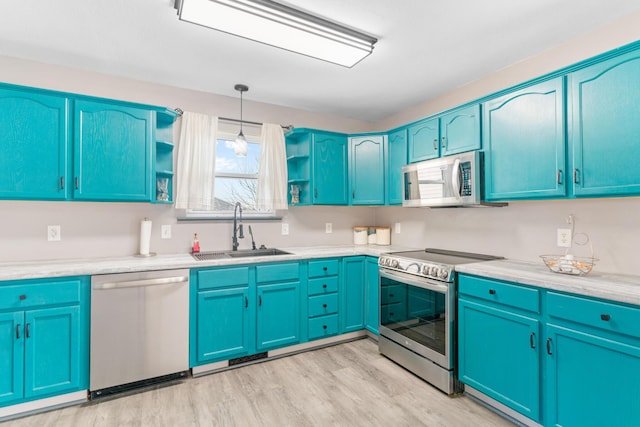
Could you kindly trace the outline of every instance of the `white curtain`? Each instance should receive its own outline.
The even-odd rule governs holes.
[[[182,123],[178,152],[177,177],[177,191],[175,208],[182,209],[213,210],[214,200],[214,187],[218,118],[199,113],[183,112]]]
[[[287,188],[287,163],[285,141],[283,130],[281,126],[277,124],[268,124],[266,123],[262,125],[261,138],[261,151],[258,175],[257,198],[257,206],[258,210],[288,209]]]

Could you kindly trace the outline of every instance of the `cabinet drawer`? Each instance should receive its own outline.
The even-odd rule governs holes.
[[[258,265],[256,268],[256,282],[261,283],[280,281],[298,280],[299,276],[299,264],[297,263],[289,263],[266,265]]]
[[[553,317],[601,329],[640,338],[640,308],[629,307],[610,302],[597,301],[581,297],[548,292],[547,295],[547,303],[549,315]]]
[[[315,295],[336,292],[338,288],[338,278],[335,276],[331,277],[323,278],[308,279],[308,295]]]
[[[383,285],[381,288],[381,304],[385,305],[388,304],[397,303],[406,300],[407,292],[406,285],[399,284],[397,285]]]
[[[311,297],[309,297],[308,304],[308,317],[314,317],[324,315],[333,314],[338,312],[338,294],[336,293],[326,295],[322,295]]]
[[[0,309],[10,309],[46,305],[74,303],[80,303],[80,288],[81,282],[78,278],[71,280],[51,281],[36,283],[26,283],[23,285],[16,285],[0,286]]]
[[[483,300],[510,306],[518,308],[536,313],[540,313],[540,292],[536,289],[528,288],[513,284],[475,277],[459,275],[459,294],[472,296]]]
[[[201,271],[197,272],[199,290],[231,286],[248,285],[249,281],[249,267],[235,267],[233,268],[225,268]]]
[[[309,261],[308,266],[308,278],[330,276],[338,274],[338,259],[322,259],[324,260]]]
[[[310,340],[322,338],[338,334],[338,315],[328,315],[309,319],[308,324],[309,329],[308,331]]]

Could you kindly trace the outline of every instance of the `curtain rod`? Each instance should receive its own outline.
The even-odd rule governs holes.
[[[250,121],[231,118],[220,117],[217,119],[229,122],[240,123],[252,125],[260,126],[264,123],[258,122]],[[291,130],[295,127],[292,125],[280,125],[283,129],[287,130]],[[179,116],[182,116],[184,112],[183,110],[179,108],[178,108],[173,109],[178,113]]]

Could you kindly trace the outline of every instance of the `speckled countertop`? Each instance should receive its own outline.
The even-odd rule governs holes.
[[[551,272],[541,261],[539,263],[513,260],[499,260],[493,261],[460,265],[456,267],[458,272],[502,280],[549,289],[606,299],[621,302],[640,305],[640,276],[622,275],[600,272],[595,269],[586,276],[576,276]]]
[[[144,271],[231,265],[265,262],[277,262],[295,260],[319,258],[352,256],[359,255],[378,256],[387,252],[404,250],[408,248],[393,246],[363,245],[346,245],[344,246],[330,246],[279,248],[290,253],[286,255],[249,257],[245,258],[226,258],[204,261],[197,261],[189,254],[160,255],[142,258],[133,256],[90,259],[81,259],[23,262],[0,263],[0,281],[21,279],[106,274]]]
[[[233,265],[249,263],[274,262],[319,258],[363,255],[376,256],[389,252],[414,249],[397,246],[354,245],[328,246],[279,248],[291,253],[286,255],[239,258],[227,258],[205,261],[197,261],[189,254],[179,254],[161,255],[145,258],[132,256],[104,258],[0,263],[0,281],[52,277],[107,274],[143,271]],[[459,272],[534,286],[633,304],[640,305],[640,276],[622,275],[600,272],[596,269],[587,275],[582,277],[553,273],[542,263],[513,260],[498,260],[460,265],[456,267]]]

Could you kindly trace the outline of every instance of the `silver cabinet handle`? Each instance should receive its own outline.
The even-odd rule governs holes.
[[[177,277],[172,277],[148,279],[136,280],[131,281],[113,282],[109,282],[97,284],[92,285],[94,290],[105,290],[123,288],[140,287],[162,285],[185,282],[189,281],[187,276],[175,276]]]

